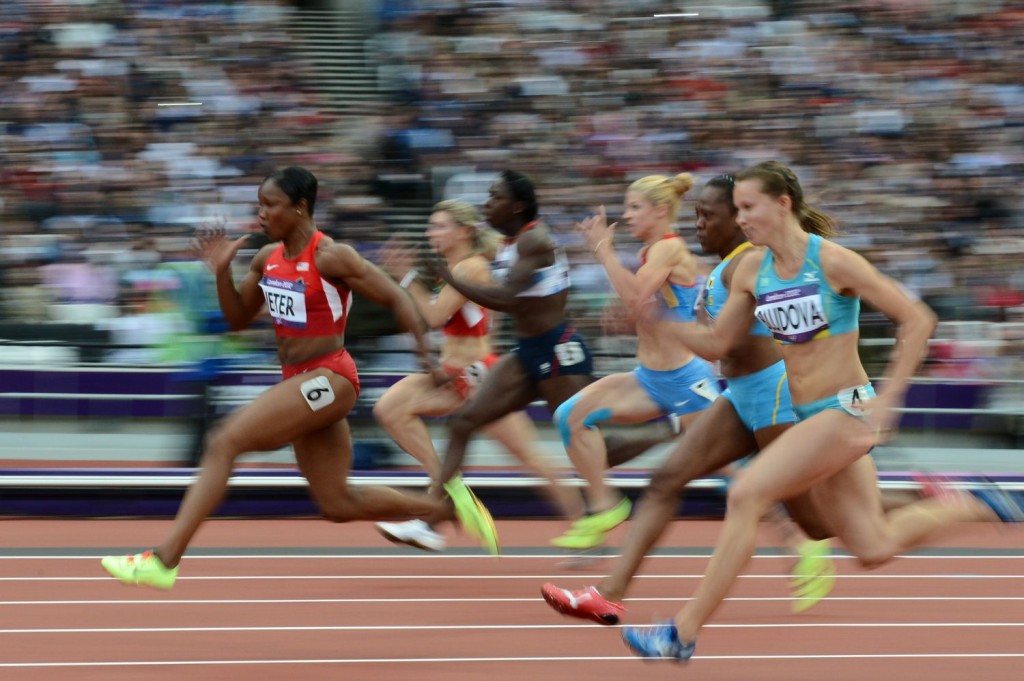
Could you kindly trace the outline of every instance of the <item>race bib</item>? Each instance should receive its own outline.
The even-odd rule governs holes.
[[[875,394],[873,387],[869,384],[840,390],[837,394],[837,398],[842,409],[854,416],[860,418],[864,417],[871,409],[864,409],[864,403],[873,398]]]
[[[463,367],[463,375],[467,384],[472,387],[475,388],[482,384],[489,370],[488,367],[484,361],[478,361]]]
[[[335,401],[335,394],[330,384],[329,379],[325,376],[317,376],[300,384],[300,390],[305,401],[314,412],[327,407]]]
[[[830,328],[824,309],[823,301],[817,284],[810,285],[793,287],[758,295],[755,315],[772,333],[777,340],[793,343],[807,342]]]
[[[294,281],[264,276],[260,282],[260,286],[264,294],[268,310],[277,325],[302,329],[306,327],[307,317],[305,304],[306,300],[305,296],[306,286],[302,280]]]
[[[694,394],[707,400],[713,402],[719,397],[720,393],[718,389],[718,386],[707,379],[701,379],[701,380],[691,385],[690,389]]]

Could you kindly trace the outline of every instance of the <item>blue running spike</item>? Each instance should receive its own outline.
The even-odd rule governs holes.
[[[647,658],[661,658],[672,659],[679,662],[688,662],[695,650],[696,642],[684,643],[679,639],[677,629],[674,623],[670,620],[661,624],[645,627],[630,626],[622,628],[621,635],[626,645],[637,655]]]

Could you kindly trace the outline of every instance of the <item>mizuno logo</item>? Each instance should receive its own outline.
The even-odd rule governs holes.
[[[819,280],[818,276],[816,272],[803,272],[804,282],[818,282]]]

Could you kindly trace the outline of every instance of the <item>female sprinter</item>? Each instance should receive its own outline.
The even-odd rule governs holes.
[[[413,301],[391,278],[359,256],[351,246],[335,242],[318,230],[313,218],[318,184],[315,176],[303,168],[289,167],[271,174],[259,187],[259,224],[271,242],[256,254],[238,289],[233,282],[229,265],[246,238],[230,242],[221,234],[207,235],[199,247],[215,274],[219,300],[227,321],[234,330],[248,327],[265,305],[274,321],[283,380],[228,417],[208,439],[198,477],[186,493],[169,536],[154,550],[130,556],[102,558],[102,566],[114,577],[125,583],[170,589],[176,580],[179,561],[200,524],[213,512],[223,498],[236,457],[246,452],[277,449],[291,442],[299,469],[308,481],[313,498],[326,519],[334,522],[395,517],[422,516],[439,511],[442,501],[429,495],[406,494],[387,487],[351,488],[346,481],[353,451],[347,417],[357,398],[359,383],[354,363],[344,347],[344,329],[353,291],[392,309],[401,325],[414,333],[421,358],[426,362],[425,325]]]
[[[604,624],[617,624],[624,609],[621,602],[642,561],[675,516],[683,490],[690,481],[715,472],[765,447],[795,422],[782,358],[766,327],[755,319],[740,343],[721,360],[720,373],[728,381],[728,389],[705,411],[689,424],[658,471],[652,477],[633,518],[626,540],[609,574],[598,584],[574,592],[545,583],[541,594],[552,607],[566,615],[588,619]],[[696,237],[705,253],[716,253],[722,259],[705,281],[699,304],[704,322],[712,323],[727,299],[737,265],[754,251],[736,222],[732,177],[722,175],[709,180],[696,203]],[[802,576],[795,588],[794,608],[802,611],[821,600],[834,583],[834,571],[826,554],[828,548],[816,542],[793,542],[802,558],[799,567]],[[803,519],[811,510],[802,498],[796,518]],[[810,527],[815,535],[822,530]]]
[[[552,413],[566,400],[592,381],[592,356],[581,336],[567,323],[566,312],[569,284],[568,260],[553,241],[548,227],[538,220],[538,206],[534,184],[525,174],[505,169],[491,187],[483,210],[488,223],[508,239],[493,264],[496,282],[487,284],[471,282],[454,276],[443,260],[433,260],[437,274],[468,299],[486,308],[510,314],[518,337],[516,347],[496,363],[471,399],[450,418],[449,447],[442,463],[440,481],[458,480],[469,439],[475,431],[511,413],[522,410],[539,397],[545,400]],[[664,438],[632,439],[621,438],[608,448],[608,464],[613,465],[627,461]]]
[[[463,405],[499,357],[493,353],[489,337],[490,311],[470,301],[453,287],[447,286],[434,298],[413,271],[395,273],[405,284],[419,305],[429,327],[443,329],[444,341],[441,351],[442,368],[451,378],[450,382],[437,387],[432,375],[425,373],[409,375],[392,386],[378,401],[374,409],[376,419],[401,447],[423,465],[434,482],[438,480],[442,468],[423,416],[446,417]],[[501,238],[498,233],[479,225],[477,210],[469,203],[447,199],[436,205],[430,218],[427,236],[434,251],[442,256],[453,275],[467,282],[486,284],[491,282],[490,261],[495,257]],[[521,410],[491,423],[484,431],[501,443],[529,469],[549,483],[552,499],[567,517],[578,518],[584,511],[578,491],[558,485],[554,471],[533,453],[537,436],[532,420]],[[426,520],[417,518],[409,521],[377,523],[377,528],[389,540],[428,550],[441,551],[446,541]]]
[[[674,177],[654,175],[635,180],[626,191],[623,217],[633,236],[645,244],[640,252],[641,266],[634,274],[619,262],[612,241],[615,225],[607,226],[603,205],[598,213],[578,225],[592,252],[605,269],[610,282],[627,310],[639,310],[656,296],[661,312],[653,317],[636,314],[637,352],[638,367],[631,372],[610,374],[594,382],[563,403],[554,414],[555,423],[578,474],[586,481],[590,514],[578,521],[563,535],[552,540],[553,545],[574,550],[587,550],[602,545],[608,532],[629,517],[631,502],[605,485],[606,453],[598,425],[603,422],[628,423],[647,422],[665,414],[678,419],[683,430],[718,397],[717,381],[710,365],[683,345],[672,340],[672,327],[664,322],[665,315],[681,321],[692,321],[700,288],[697,284],[698,264],[681,237],[673,231],[682,198],[692,185],[693,177],[688,172]]]
[[[717,547],[693,599],[669,622],[650,628],[626,627],[621,632],[626,645],[640,656],[689,660],[701,629],[720,604],[755,550],[757,522],[774,503],[812,489],[815,505],[846,546],[867,567],[877,567],[931,536],[936,530],[958,521],[1020,520],[1024,515],[1019,503],[993,489],[970,496],[939,495],[884,513],[874,465],[867,451],[891,428],[909,381],[923,357],[936,317],[924,304],[910,299],[902,289],[859,255],[823,238],[832,233],[833,220],[807,204],[795,173],[774,160],[750,167],[738,175],[734,195],[740,226],[753,244],[767,247],[742,259],[733,275],[731,293],[713,328],[692,327],[681,335],[694,351],[709,359],[721,358],[747,334],[752,315],[764,323],[781,346],[798,423],[773,441],[737,477],[730,490],[725,521]],[[858,355],[858,315],[862,298],[897,324],[896,347],[877,395],[869,380]]]

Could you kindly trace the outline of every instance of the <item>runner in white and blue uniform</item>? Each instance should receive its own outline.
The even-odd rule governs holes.
[[[443,261],[433,262],[438,275],[468,299],[489,309],[509,313],[515,328],[516,346],[495,364],[470,400],[449,419],[449,443],[438,482],[443,483],[459,475],[469,439],[477,430],[510,413],[524,409],[538,398],[545,401],[552,413],[564,402],[594,380],[592,356],[584,340],[567,321],[566,310],[570,284],[568,262],[551,237],[550,230],[538,217],[539,212],[534,185],[525,174],[505,169],[492,185],[483,211],[488,223],[507,238],[505,246],[497,255],[494,264],[494,283],[490,285],[477,284],[453,276]],[[661,436],[618,439],[607,447],[610,463],[626,462],[665,438]]]

